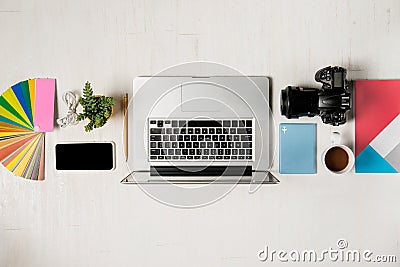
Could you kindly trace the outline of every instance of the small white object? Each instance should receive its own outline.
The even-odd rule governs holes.
[[[338,132],[332,132],[331,139],[332,146],[333,145],[339,145],[341,142],[341,134]]]
[[[63,101],[67,104],[68,108],[68,113],[65,117],[57,119],[57,123],[59,124],[61,128],[64,128],[69,125],[74,125],[78,124],[76,109],[79,103],[75,94],[74,93],[69,91],[70,92],[66,92],[63,96]]]

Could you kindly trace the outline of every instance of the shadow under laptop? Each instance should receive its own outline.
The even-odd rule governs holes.
[[[207,176],[203,176],[202,179],[197,179],[192,176],[162,176],[154,170],[152,178],[148,180],[149,174],[147,171],[139,171],[133,172],[125,177],[121,182],[123,184],[137,185],[145,193],[150,197],[159,202],[166,205],[181,208],[195,208],[209,205],[223,198],[237,186],[242,186],[244,185],[249,187],[249,193],[254,193],[258,188],[264,184],[278,184],[279,180],[270,172],[254,171],[248,176],[223,176],[217,177]],[[229,175],[230,170],[224,173]],[[221,177],[225,179],[218,179]],[[238,170],[232,170],[236,172]]]

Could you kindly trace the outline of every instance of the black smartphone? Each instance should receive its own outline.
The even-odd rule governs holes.
[[[110,142],[90,142],[86,143],[60,143],[55,145],[56,167],[57,170],[111,170],[115,168],[115,147],[114,143]]]

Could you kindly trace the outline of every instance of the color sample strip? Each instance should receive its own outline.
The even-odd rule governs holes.
[[[27,177],[31,177],[28,179],[37,180],[38,180],[38,174],[39,172],[41,155],[40,155],[42,151],[42,144],[44,141],[44,136],[45,135],[41,134],[40,140],[38,144],[35,149],[34,156],[34,157],[31,161],[29,167],[29,172],[27,173]]]
[[[33,125],[33,117],[31,101],[30,96],[29,85],[28,81],[24,81],[20,83],[21,89],[23,96],[24,102],[27,104],[23,105],[24,110],[28,117],[32,125]]]
[[[55,79],[30,79],[14,85],[3,93],[0,97],[0,163],[16,175],[27,179],[38,180],[44,180],[44,159],[45,139],[44,132],[53,131],[54,109]]]
[[[8,137],[16,135],[27,134],[33,133],[30,131],[16,131],[8,130],[6,131],[0,131],[0,137]]]
[[[14,125],[18,127],[24,128],[30,130],[32,130],[32,128],[16,122],[12,120],[1,115],[0,115],[0,122],[9,124]],[[1,110],[0,112],[0,114],[1,114]],[[1,105],[0,108],[1,109]]]
[[[14,173],[15,174],[19,176],[24,177],[23,173],[24,173],[26,169],[29,165],[29,163],[32,158],[37,146],[39,141],[40,141],[40,137],[36,139],[35,140],[32,144],[31,144],[29,148],[26,152],[25,154],[21,155],[21,158],[17,165],[15,166]]]
[[[17,134],[9,136],[0,137],[0,141],[12,139],[17,137],[27,135],[32,134],[32,132],[29,132],[29,134]]]
[[[34,128],[38,130],[35,131],[44,132],[48,132],[53,131],[54,109],[55,79],[36,79],[36,85],[34,115]]]
[[[23,106],[26,106],[25,102],[23,98],[22,91],[21,87],[18,85],[14,85],[14,88],[9,89],[5,91],[2,95],[3,99],[9,104],[8,109],[14,115],[20,119],[29,126],[33,128],[33,126],[25,112]]]
[[[43,134],[38,134],[36,140],[32,145],[26,152],[22,157],[20,161],[13,172],[17,175],[28,179],[35,179],[35,177],[26,176],[29,170],[29,168],[31,168],[34,166],[33,161],[35,156],[38,152],[38,147],[41,147],[42,138]]]
[[[38,180],[44,180],[45,178],[44,168],[45,164],[45,159],[44,146],[45,140],[44,134],[42,137],[43,141],[41,147],[41,154],[39,170],[38,176]]]
[[[3,96],[0,96],[0,112],[1,116],[5,118],[18,124],[18,125],[22,125],[30,129],[33,129],[32,125],[31,125],[25,121],[23,117],[11,106]],[[6,119],[1,121],[5,121],[6,123]]]
[[[4,140],[0,140],[0,155],[2,152],[1,150],[6,148],[16,143],[29,138],[32,138],[33,135],[32,134],[20,136],[17,137]]]
[[[29,171],[26,176],[31,178],[29,179],[36,180],[44,180],[44,135],[45,134],[41,133],[40,141],[36,147],[35,155],[31,162],[31,166],[29,167]]]
[[[35,101],[35,94],[36,86],[35,81],[34,79],[30,79],[29,81],[28,79],[29,90],[31,106],[31,110],[33,116],[34,113]]]
[[[15,159],[29,144],[33,139],[34,141],[35,135],[33,135],[33,138],[16,149],[3,159],[2,158],[2,163],[6,168],[10,170],[10,168],[8,168],[8,166],[13,159]]]
[[[0,136],[6,136],[6,133],[11,133],[11,134],[15,133],[19,134],[17,133],[24,133],[26,132],[31,133],[31,131],[24,130],[22,131],[18,129],[6,129],[0,128]]]
[[[29,101],[30,102],[29,96],[27,100],[24,93],[24,89],[26,86],[26,91],[28,91],[27,84],[23,86],[24,82],[21,82],[17,84],[13,86],[12,85],[12,90],[18,101],[16,104],[20,113],[24,118],[28,122],[32,125],[33,125],[31,113],[30,109],[31,109]],[[20,112],[19,107],[23,108]]]
[[[15,171],[19,164],[22,160],[27,154],[33,146],[37,145],[38,139],[39,141],[39,136],[36,135],[34,139],[28,143],[29,144],[25,147],[14,157],[6,164],[6,168],[7,168],[13,172],[15,173]],[[16,174],[19,176],[21,175]]]
[[[10,155],[28,142],[30,142],[35,136],[36,135],[32,134],[28,136],[24,136],[15,138],[15,140],[13,139],[5,140],[7,141],[11,141],[11,142],[7,144],[7,142],[5,145],[0,147],[0,161],[2,161]],[[2,141],[0,142],[5,142],[3,141]]]
[[[22,174],[25,178],[33,180],[37,180],[38,178],[37,171],[36,171],[34,176],[34,173],[35,169],[39,168],[40,159],[41,155],[40,156],[41,150],[41,145],[43,141],[43,139],[41,136],[39,144],[35,147],[35,150],[31,159],[28,163],[24,173]]]
[[[28,129],[20,127],[9,123],[3,122],[0,121],[0,131],[5,130],[10,130],[14,129],[22,131],[26,131]]]

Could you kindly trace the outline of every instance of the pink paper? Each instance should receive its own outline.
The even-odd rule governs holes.
[[[356,156],[369,145],[371,141],[391,123],[397,116],[400,112],[400,80],[360,80],[355,82],[355,148]]]
[[[54,109],[55,84],[55,79],[36,79],[35,101],[34,120],[34,126],[36,132],[49,132],[53,131]]]

